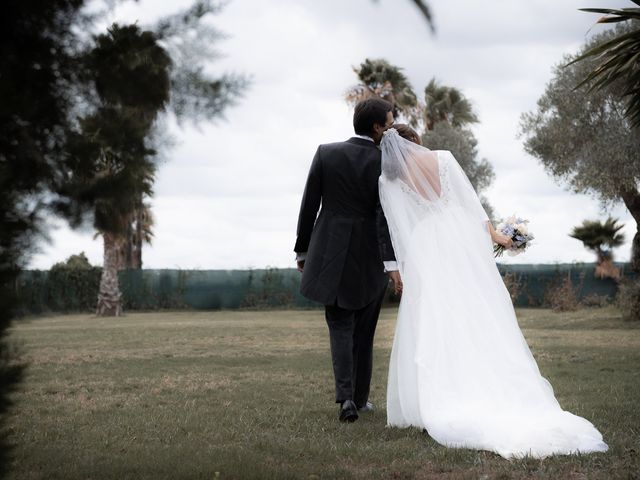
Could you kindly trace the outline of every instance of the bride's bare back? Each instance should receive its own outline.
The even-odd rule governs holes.
[[[427,200],[434,200],[434,195],[440,199],[441,193],[441,187],[439,171],[438,156],[437,151],[423,149],[413,152],[411,156],[407,158],[404,171],[403,180],[420,195]],[[421,145],[420,137],[412,128],[407,125],[397,123],[394,127],[400,136],[418,145]]]
[[[429,151],[417,157],[414,166],[410,167],[409,171],[412,176],[411,181],[420,195],[429,200],[430,195],[433,191],[439,198],[441,195],[441,188],[438,163],[437,152],[433,151]],[[425,178],[430,188],[425,188],[424,182]]]

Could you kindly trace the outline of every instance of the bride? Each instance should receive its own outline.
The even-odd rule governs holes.
[[[394,128],[387,130],[382,138],[382,173],[379,180],[380,201],[387,219],[403,287],[389,369],[387,399],[388,426],[425,428],[431,437],[445,446],[491,450],[507,458],[524,456],[543,457],[555,454],[583,453],[608,450],[599,431],[587,420],[563,410],[556,399],[550,384],[541,374],[518,325],[510,297],[497,268],[493,254],[493,240],[510,247],[510,239],[496,232],[463,170],[449,151],[432,151],[419,145],[419,137],[408,126],[397,126],[405,138]]]

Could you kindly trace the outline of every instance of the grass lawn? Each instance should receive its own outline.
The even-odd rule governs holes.
[[[353,424],[339,424],[334,397],[327,330],[322,311],[243,311],[132,313],[120,319],[100,319],[86,314],[27,319],[14,324],[11,333],[29,364],[25,381],[14,397],[15,403],[7,424],[9,439],[14,445],[11,479],[173,479],[178,478],[229,479],[540,479],[640,479],[640,323],[623,322],[612,307],[559,314],[546,310],[518,309],[519,322],[544,375],[550,380],[563,407],[592,421],[610,446],[608,453],[510,461],[488,452],[443,448],[417,429],[391,429],[385,427],[386,374],[396,316],[394,309],[383,310],[377,332],[371,399],[379,409]]]

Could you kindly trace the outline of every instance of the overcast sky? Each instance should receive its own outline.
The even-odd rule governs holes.
[[[367,58],[384,58],[403,69],[419,95],[433,75],[442,83],[460,88],[472,102],[482,122],[473,128],[479,142],[479,152],[492,163],[497,177],[486,194],[499,217],[515,213],[528,219],[537,241],[526,254],[501,260],[506,263],[540,263],[593,261],[593,255],[566,234],[584,219],[606,218],[596,199],[571,193],[545,173],[538,161],[525,153],[517,136],[520,114],[533,109],[562,54],[575,52],[588,36],[603,30],[601,26],[592,27],[597,16],[576,10],[581,7],[622,6],[628,2],[596,0],[494,0],[488,3],[468,0],[431,0],[438,33],[433,37],[411,0],[233,0],[211,21],[230,37],[217,44],[224,57],[211,62],[211,71],[251,74],[253,84],[239,104],[229,110],[224,121],[184,128],[171,127],[177,143],[159,169],[152,205],[156,221],[154,245],[144,247],[144,268],[230,269],[234,268],[293,267],[293,248],[298,210],[309,164],[318,144],[348,139],[352,134],[351,109],[344,101],[344,92],[357,81],[352,68]],[[89,229],[73,232],[57,221],[57,228],[31,264],[32,268],[45,268],[83,250],[94,265],[102,263],[102,244]],[[108,21],[148,23],[191,4],[189,0],[122,2]],[[616,259],[627,261],[635,224],[622,205],[610,212],[625,223],[626,244],[617,249]]]

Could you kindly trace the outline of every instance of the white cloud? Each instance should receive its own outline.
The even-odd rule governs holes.
[[[432,3],[439,33],[433,38],[421,16],[409,0],[352,0],[348,2],[305,0],[234,0],[211,22],[231,36],[217,45],[225,57],[213,60],[208,69],[213,72],[246,72],[253,76],[253,85],[238,105],[227,112],[226,120],[181,130],[169,121],[170,130],[179,142],[159,169],[153,204],[156,223],[154,244],[143,251],[144,266],[155,268],[236,268],[292,265],[298,207],[308,167],[318,144],[346,139],[352,134],[350,108],[343,102],[343,94],[356,80],[351,68],[367,57],[383,57],[403,68],[419,94],[432,76],[462,89],[477,107],[482,123],[474,128],[482,155],[493,163],[498,178],[486,193],[499,214],[516,213],[528,217],[538,242],[527,254],[504,261],[526,263],[582,260],[591,261],[593,256],[566,234],[584,219],[602,217],[597,200],[567,192],[550,178],[536,160],[527,155],[516,137],[521,112],[533,109],[551,75],[551,67],[561,61],[564,53],[576,52],[596,17],[576,10],[581,7],[601,5],[597,0],[572,0],[558,3],[551,0],[475,2],[459,0]],[[53,243],[33,258],[32,267],[46,268],[71,254],[84,250],[94,264],[102,263],[101,243],[88,232],[72,232],[63,226],[52,234]],[[109,21],[149,23],[190,4],[189,0],[160,2],[144,1],[120,3]],[[614,211],[626,224],[627,243],[618,250],[617,259],[628,260],[634,223],[623,207]],[[627,4],[619,0],[610,6]]]

